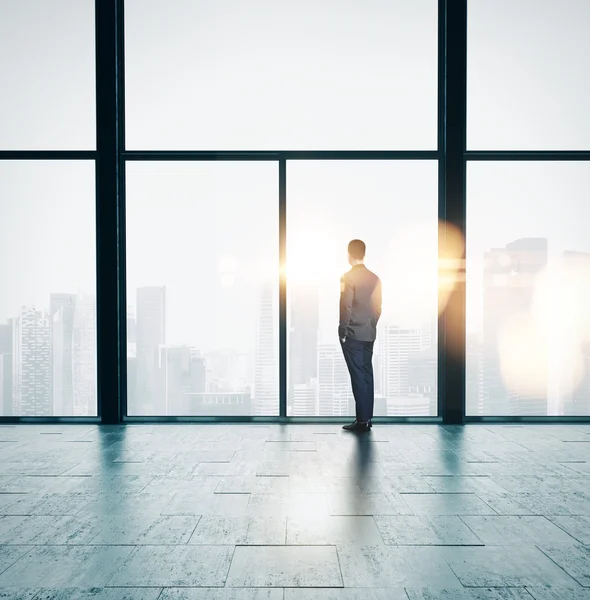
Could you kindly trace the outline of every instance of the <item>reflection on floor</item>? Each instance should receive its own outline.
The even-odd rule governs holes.
[[[590,599],[590,425],[550,425],[441,427],[436,425],[376,426],[370,434],[348,434],[335,425],[165,425],[122,427],[21,425],[0,427],[0,598],[26,599],[241,600],[461,600],[510,599],[565,600]]]

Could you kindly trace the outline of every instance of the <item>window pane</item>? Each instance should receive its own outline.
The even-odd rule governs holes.
[[[587,226],[590,221],[590,163],[511,163],[470,163],[468,167],[467,260],[467,413],[471,415],[590,415],[590,245]]]
[[[0,113],[0,150],[35,150],[39,149],[64,150],[90,150],[96,148],[95,85],[95,59],[94,0],[3,0],[0,4]]]
[[[355,415],[350,380],[338,338],[340,276],[351,267],[347,264],[347,246],[350,239],[359,238],[367,244],[367,266],[378,274],[383,283],[383,310],[373,354],[375,397],[375,415],[437,415],[437,298],[438,182],[436,162],[336,161],[297,162],[288,163],[288,305],[289,333],[288,414],[294,416],[322,415],[326,416]]]
[[[191,163],[129,163],[127,167],[127,282],[128,308],[127,329],[128,411],[130,415],[278,415],[278,168],[276,162],[195,162]]]
[[[587,107],[590,89],[590,1],[582,0],[468,0],[468,46],[467,147],[472,150],[585,150],[590,149],[590,112]]]
[[[126,68],[127,148],[134,149],[276,150],[319,149],[435,149],[437,142],[437,0],[362,0],[313,2],[309,0],[220,0],[215,2],[126,0]]]
[[[0,298],[0,416],[93,416],[97,415],[95,264],[95,167],[93,162],[0,161],[0,280],[2,284]]]

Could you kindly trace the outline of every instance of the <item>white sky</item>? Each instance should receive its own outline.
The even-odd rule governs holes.
[[[126,94],[128,147],[171,149],[432,149],[436,142],[436,0],[252,1],[246,6],[237,0],[126,0]],[[170,339],[212,345],[251,345],[257,305],[255,287],[238,279],[261,263],[265,272],[277,266],[278,188],[276,163],[150,165],[128,164],[128,270],[130,290],[143,283],[168,285]],[[469,148],[590,149],[590,2],[585,0],[469,0],[468,139]],[[408,274],[407,264],[427,265],[437,217],[436,170],[426,163],[292,163],[288,165],[289,243],[291,259],[306,260],[308,240],[336,279],[345,267],[345,245],[350,237],[363,237],[368,243],[368,264],[386,279]],[[0,5],[0,143],[1,149],[79,149],[95,147],[93,0],[1,0]],[[94,165],[90,163],[5,162],[0,164],[0,319],[15,315],[21,303],[47,306],[50,291],[95,290]],[[481,325],[481,255],[488,249],[527,236],[548,236],[551,253],[566,249],[587,251],[590,196],[589,164],[479,164],[468,165],[468,329],[475,330]],[[413,283],[389,287],[386,301],[397,314],[429,311],[428,291]],[[332,337],[333,291],[323,291],[321,333]],[[224,257],[236,258],[234,286],[219,262]],[[400,249],[411,247],[405,258],[419,262],[399,263]],[[252,253],[242,251],[249,239],[255,242]]]

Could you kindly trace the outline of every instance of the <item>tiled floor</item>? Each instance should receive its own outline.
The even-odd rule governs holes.
[[[21,425],[0,427],[0,598],[47,600],[543,600],[590,600],[590,425],[548,425],[443,427],[434,425],[376,426],[369,435],[346,434],[337,425],[165,425],[120,427]]]

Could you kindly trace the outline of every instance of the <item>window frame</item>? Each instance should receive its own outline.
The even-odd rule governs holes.
[[[124,20],[124,0],[95,0],[96,60],[96,150],[58,151],[0,151],[0,160],[87,160],[95,162],[96,183],[97,376],[98,380],[97,417],[0,417],[0,422],[76,422],[109,423],[175,421],[206,422],[342,422],[340,417],[287,417],[287,301],[285,276],[279,272],[279,383],[280,397],[278,417],[127,417],[126,328],[126,272],[125,205],[126,163],[132,161],[277,161],[279,169],[278,200],[279,204],[279,258],[282,265],[286,260],[287,211],[287,160],[432,160],[438,163],[438,218],[466,235],[466,170],[468,161],[590,161],[590,151],[470,151],[466,149],[467,49],[467,18],[468,0],[438,0],[438,50],[437,149],[426,151],[254,151],[248,152],[132,151],[125,148]],[[446,424],[473,422],[589,422],[590,415],[577,417],[475,417],[465,415],[465,369],[466,349],[465,326],[466,303],[465,284],[465,252],[458,267],[460,278],[438,322],[438,417],[379,417],[375,422],[442,422]],[[444,229],[439,238],[439,265],[446,252]]]

